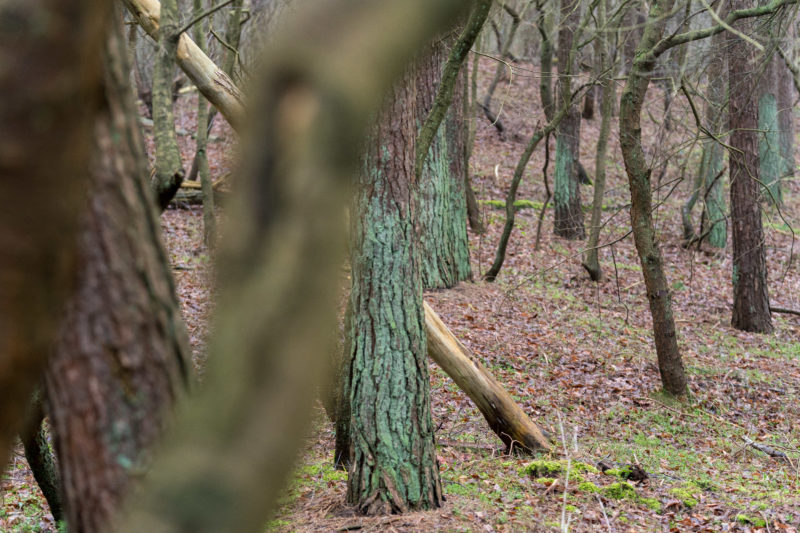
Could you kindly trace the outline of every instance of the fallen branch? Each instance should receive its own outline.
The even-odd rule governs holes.
[[[747,445],[772,457],[778,459],[787,463],[791,465],[791,461],[785,453],[775,449],[769,446],[762,444],[756,442],[747,437],[744,437],[744,440]]]
[[[455,382],[470,398],[480,410],[490,427],[506,446],[507,450],[511,450],[512,446],[529,451],[552,451],[552,446],[539,428],[529,418],[497,380],[480,364],[451,332],[428,304],[424,302],[426,330],[428,342],[428,354]]]
[[[793,315],[800,316],[800,310],[797,310],[786,308],[770,306],[770,312],[775,313],[791,314]]]

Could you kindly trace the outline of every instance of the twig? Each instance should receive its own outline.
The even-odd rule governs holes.
[[[771,312],[776,313],[792,314],[793,315],[800,316],[800,310],[794,310],[794,309],[778,307],[770,306],[769,308]]]
[[[791,464],[789,457],[785,453],[771,447],[754,441],[747,437],[743,437],[746,444],[747,445],[768,455],[773,458],[778,459],[787,463]]]
[[[209,9],[201,13],[194,17],[174,34],[176,37],[187,31],[195,24],[201,20],[211,15],[217,11],[230,4],[235,0],[226,0],[220,4]]]

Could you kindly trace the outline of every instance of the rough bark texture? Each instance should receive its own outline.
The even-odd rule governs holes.
[[[652,218],[651,170],[648,166],[642,146],[641,129],[641,110],[655,63],[655,58],[650,51],[663,34],[665,22],[664,15],[672,10],[673,0],[660,0],[651,5],[649,17],[620,101],[620,141],[631,193],[631,220],[635,243],[640,260],[653,322],[654,337],[662,383],[666,391],[675,396],[684,396],[687,391],[687,379],[678,345],[670,291]]]
[[[46,500],[54,521],[59,523],[63,518],[63,509],[61,495],[61,484],[54,456],[51,450],[44,422],[44,412],[40,393],[35,393],[29,415],[24,428],[20,435],[24,448],[25,457],[31,471],[40,489]]]
[[[4,469],[8,452],[22,425],[32,391],[39,380],[63,314],[63,306],[71,292],[76,265],[75,239],[79,228],[79,215],[85,202],[86,183],[84,170],[90,153],[92,120],[100,85],[100,52],[107,15],[106,2],[83,0],[8,0],[0,4],[0,92],[4,101],[0,108],[0,214],[0,407],[0,472]]]
[[[729,128],[731,132],[729,157],[730,163],[730,195],[733,245],[733,311],[731,323],[734,328],[756,332],[772,332],[767,281],[767,271],[759,192],[758,121],[757,117],[758,105],[755,80],[752,74],[755,69],[755,55],[751,45],[732,33],[727,33],[729,83]],[[736,10],[751,7],[749,0],[733,0],[731,8]],[[736,29],[746,32],[753,24],[749,21],[740,21],[735,24]]]
[[[471,272],[466,224],[467,219],[465,185],[466,181],[465,134],[463,107],[463,86],[466,70],[462,69],[461,73],[455,81],[453,100],[443,123],[439,128],[428,153],[420,180],[420,235],[423,287],[428,288],[447,288],[471,277]],[[442,68],[447,58],[447,44],[436,39],[429,53],[420,61],[417,77],[417,111],[420,124],[424,122],[433,105],[434,98],[440,87]]]
[[[579,168],[581,115],[577,105],[570,102],[567,114],[560,123],[556,131],[557,136],[554,176],[554,234],[569,239],[585,239],[584,216],[581,206]],[[562,22],[559,34],[558,59],[558,109],[562,108],[566,103],[571,101],[571,78],[577,71],[577,61],[573,48],[574,35],[581,18],[581,12],[572,0],[562,0],[561,12]]]
[[[434,430],[431,417],[419,243],[418,192],[414,177],[416,91],[412,74],[408,74],[404,83],[398,84],[390,96],[369,142],[351,211],[351,245],[352,287],[350,299],[350,377],[349,390],[351,409],[350,433],[352,445],[347,500],[365,514],[430,509],[441,505],[442,491],[435,455]]]
[[[184,387],[189,361],[188,336],[180,316],[168,259],[162,245],[151,192],[147,184],[146,157],[128,79],[127,55],[120,25],[115,23],[106,48],[105,103],[96,121],[94,154],[90,168],[90,197],[80,234],[78,289],[68,305],[59,340],[46,374],[46,398],[62,482],[65,512],[70,530],[88,533],[106,531],[133,479],[143,474],[149,463],[149,451],[161,432],[170,407]]]
[[[456,383],[470,398],[480,410],[490,427],[506,446],[509,452],[520,446],[524,451],[550,451],[552,446],[542,432],[528,417],[502,386],[470,353],[449,330],[430,306],[424,303],[429,355]]]
[[[176,0],[164,0],[161,7],[161,25],[153,70],[153,123],[155,151],[155,173],[153,185],[159,207],[163,211],[175,195],[185,176],[175,130],[172,93],[172,81],[175,69],[175,56],[178,44],[178,17]]]
[[[304,17],[283,23],[283,34],[272,41],[264,75],[255,86],[262,103],[251,113],[254,117],[241,178],[230,199],[229,234],[220,242],[219,293],[213,338],[203,388],[176,423],[173,440],[165,446],[121,531],[125,533],[190,531],[196,533],[261,532],[289,474],[305,432],[318,380],[335,326],[336,280],[343,260],[345,185],[353,174],[368,122],[375,115],[384,93],[424,44],[462,15],[466,5],[461,1],[387,0],[322,2]]]

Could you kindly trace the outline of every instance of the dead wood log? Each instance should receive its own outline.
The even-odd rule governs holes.
[[[551,451],[552,446],[539,428],[534,424],[497,380],[474,357],[450,331],[429,305],[424,303],[425,317],[428,345],[428,354],[455,382],[470,398],[482,413],[489,425],[510,451],[514,448],[521,448],[528,451]]]

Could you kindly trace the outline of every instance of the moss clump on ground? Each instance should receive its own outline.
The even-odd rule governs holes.
[[[591,482],[585,482],[578,484],[577,489],[582,492],[591,493],[595,493],[600,492],[600,488],[595,484]]]
[[[662,506],[660,501],[654,498],[639,498],[639,503],[656,512],[660,512],[662,510]]]
[[[544,460],[534,460],[524,467],[523,472],[535,478],[540,477],[547,477],[567,472],[567,460],[552,461]],[[598,471],[594,466],[577,461],[570,462],[570,480],[579,483],[583,481],[583,477],[575,474],[588,473],[598,473]]]
[[[670,494],[681,501],[686,508],[691,508],[697,505],[698,501],[696,497],[700,490],[696,485],[688,484],[681,487],[677,487],[669,490]]]
[[[549,485],[550,485],[557,480],[555,478],[547,477],[541,477],[536,479],[535,478],[535,482],[540,484]]]
[[[747,524],[752,525],[756,527],[762,528],[766,527],[767,523],[763,518],[755,517],[751,517],[747,515],[743,514],[738,514],[736,517],[737,522],[743,524]]]
[[[626,482],[617,482],[603,488],[602,491],[603,495],[611,499],[620,500],[627,499],[637,501],[638,496],[634,487]]]
[[[523,199],[519,200],[515,200],[514,205],[517,210],[522,209],[541,209],[544,205],[540,202]],[[484,200],[479,203],[487,206],[498,209],[504,209],[507,203],[503,200]]]

